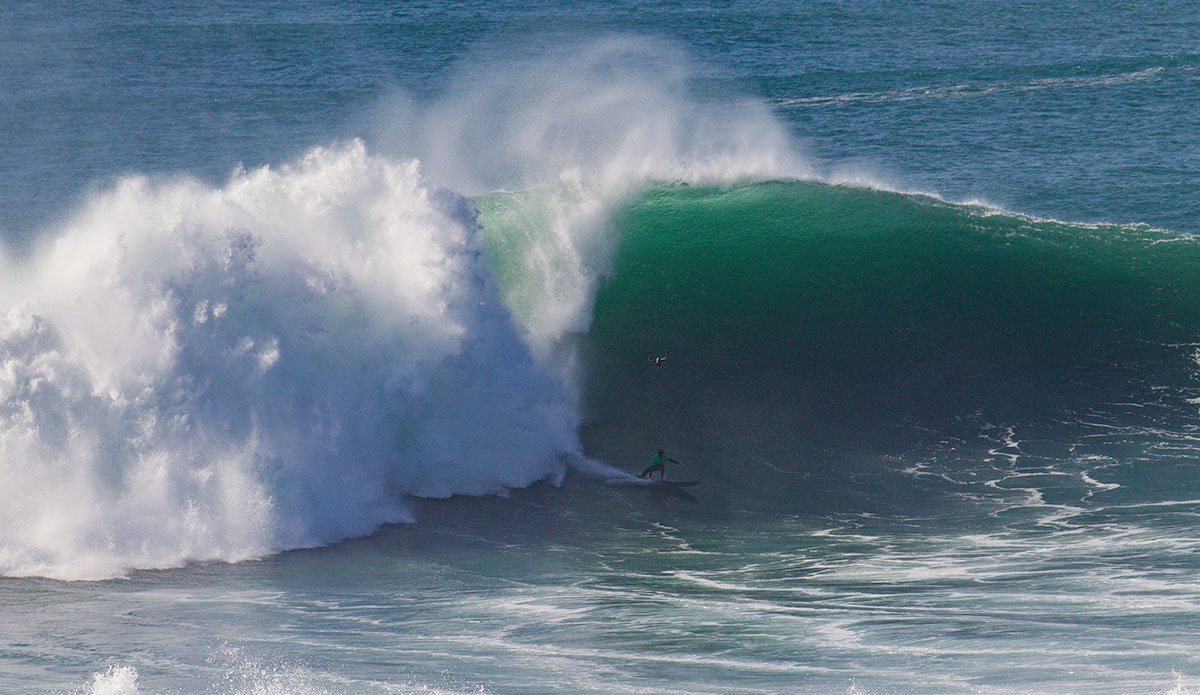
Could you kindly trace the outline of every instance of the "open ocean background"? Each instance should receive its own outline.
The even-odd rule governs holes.
[[[0,681],[0,692],[84,695],[370,695],[388,693],[1170,694],[1200,693],[1200,9],[1174,0],[1059,2],[480,2],[46,3],[15,0],[0,7]],[[667,475],[704,482],[681,492],[633,479],[659,447],[680,461]]]

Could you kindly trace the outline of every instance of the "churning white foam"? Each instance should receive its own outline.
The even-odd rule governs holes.
[[[91,202],[35,259],[6,273],[0,326],[0,573],[78,579],[114,576],[133,568],[159,568],[202,559],[238,560],[368,532],[382,523],[408,519],[403,497],[489,493],[563,474],[563,454],[577,450],[573,401],[557,379],[536,364],[503,307],[475,236],[474,209],[460,197],[425,184],[416,161],[395,161],[368,154],[360,142],[314,150],[292,165],[237,173],[220,189],[186,179],[163,182],[131,177]]]
[[[114,666],[101,673],[94,674],[87,685],[87,689],[81,693],[78,692],[74,695],[138,695],[139,691],[138,684],[138,674],[135,668],[128,666]]]
[[[219,682],[212,684],[207,691],[217,695],[328,695],[331,691],[321,686],[319,675],[297,666],[265,664],[246,657],[234,650],[228,650],[211,660],[223,669],[222,677]],[[133,666],[117,665],[92,675],[83,691],[74,691],[71,695],[140,695],[144,692],[139,686],[139,673]]]

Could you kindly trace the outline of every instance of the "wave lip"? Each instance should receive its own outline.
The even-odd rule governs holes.
[[[562,453],[576,450],[574,405],[556,379],[536,365],[508,318],[475,237],[474,209],[462,198],[423,184],[418,162],[382,160],[355,143],[316,150],[290,166],[237,173],[219,190],[186,179],[161,183],[133,177],[92,202],[24,272],[28,285],[3,288],[11,300],[0,323],[0,482],[11,498],[0,512],[0,573],[89,580],[206,559],[243,560],[283,549],[318,545],[410,518],[403,497],[493,493],[563,473]]]

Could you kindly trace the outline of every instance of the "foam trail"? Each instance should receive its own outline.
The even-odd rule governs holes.
[[[577,456],[571,458],[569,465],[575,471],[583,475],[601,480],[609,484],[649,484],[650,481],[639,477],[627,471],[588,457]]]
[[[555,378],[536,365],[511,324],[475,238],[474,209],[459,197],[424,184],[417,162],[380,159],[357,143],[315,150],[293,165],[236,174],[222,189],[184,180],[162,183],[132,177],[88,205],[61,235],[0,292],[6,302],[0,322],[0,490],[0,573],[86,579],[204,559],[238,560],[369,532],[382,523],[409,519],[404,495],[485,494],[564,474],[563,454],[576,451],[574,404]]]

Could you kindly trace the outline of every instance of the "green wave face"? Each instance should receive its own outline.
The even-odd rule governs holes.
[[[1192,239],[1138,227],[1085,226],[1035,220],[908,195],[803,182],[771,182],[724,189],[660,184],[614,214],[610,225],[619,242],[610,274],[601,280],[582,349],[584,441],[590,450],[609,460],[638,462],[659,445],[717,461],[763,460],[788,461],[821,450],[896,452],[967,425],[1053,422],[1121,402],[1174,402],[1180,418],[1195,414],[1185,401],[1196,393],[1195,344],[1200,338],[1200,246]]]

